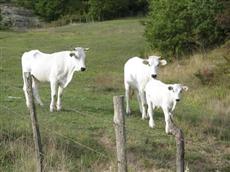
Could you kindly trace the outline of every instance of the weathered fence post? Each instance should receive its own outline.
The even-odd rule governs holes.
[[[176,166],[177,172],[184,172],[184,138],[182,130],[176,126],[171,118],[171,116],[169,120],[169,125],[170,131],[175,137],[177,149],[176,158]]]
[[[127,172],[127,166],[126,147],[126,141],[125,124],[125,120],[124,101],[124,96],[115,96],[113,97],[114,111],[114,124],[116,139],[117,157],[118,168],[118,172]]]
[[[29,110],[32,124],[33,136],[35,147],[36,158],[37,168],[37,172],[42,172],[43,170],[43,156],[41,140],[40,134],[39,127],[36,114],[35,106],[34,102],[34,98],[32,90],[32,77],[30,73],[29,72],[25,72],[24,74],[26,82],[26,89],[28,94],[29,106]]]

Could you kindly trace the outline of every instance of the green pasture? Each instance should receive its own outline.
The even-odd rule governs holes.
[[[49,53],[57,51],[68,50],[78,46],[89,47],[86,61],[87,71],[76,73],[69,86],[65,89],[63,97],[63,111],[53,113],[49,112],[50,90],[48,83],[41,83],[39,90],[45,107],[36,106],[41,133],[45,159],[44,161],[45,171],[97,171],[116,171],[115,138],[113,124],[113,109],[112,96],[124,94],[123,79],[123,66],[127,59],[134,56],[142,56],[148,53],[155,53],[150,51],[143,36],[144,28],[139,19],[124,19],[104,22],[68,25],[68,26],[37,29],[24,32],[12,32],[8,31],[0,32],[0,171],[9,172],[28,172],[35,171],[36,166],[31,127],[29,114],[25,104],[24,94],[22,90],[21,55],[26,51],[34,49]],[[161,80],[169,83],[182,82],[189,87],[189,91],[183,95],[182,101],[177,105],[174,119],[184,132],[185,138],[185,156],[186,166],[189,171],[226,172],[230,170],[229,123],[229,117],[230,89],[228,77],[222,76],[222,80],[204,86],[194,75],[198,68],[207,65],[215,65],[221,61],[216,62],[215,57],[221,55],[221,51],[216,50],[206,54],[206,58],[200,55],[193,56],[186,60],[171,62],[159,71]],[[129,171],[175,171],[175,158],[176,146],[173,136],[165,134],[163,114],[162,110],[157,110],[155,115],[156,129],[149,129],[147,120],[141,120],[136,100],[134,96],[131,105],[133,115],[126,117],[128,165]]]

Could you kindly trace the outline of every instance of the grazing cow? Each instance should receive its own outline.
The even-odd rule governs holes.
[[[72,51],[63,51],[50,54],[43,53],[38,50],[32,50],[23,54],[21,59],[24,84],[23,88],[25,95],[27,107],[28,105],[29,107],[28,96],[26,89],[26,84],[25,79],[24,72],[30,72],[33,77],[32,82],[32,88],[36,103],[40,104],[42,106],[43,104],[39,96],[38,91],[38,82],[50,82],[51,96],[50,111],[53,112],[55,108],[55,99],[57,94],[57,102],[56,106],[58,111],[62,109],[61,98],[63,93],[63,89],[69,84],[72,78],[75,71],[86,71],[85,60],[86,57],[85,52],[88,48],[77,47]]]
[[[124,70],[124,83],[125,87],[126,107],[126,113],[129,114],[131,113],[129,102],[130,97],[131,89],[134,89],[136,92],[139,105],[140,112],[142,113],[142,119],[148,118],[146,113],[147,109],[146,104],[146,100],[144,90],[145,86],[152,76],[152,78],[156,78],[157,76],[157,70],[160,65],[165,65],[167,64],[166,60],[160,60],[160,57],[156,56],[149,56],[149,58],[147,59],[142,59],[138,57],[134,57],[130,59],[125,63]]]
[[[166,125],[165,128],[165,132],[168,133],[169,133],[169,120],[171,115],[172,117],[172,113],[175,108],[177,102],[180,101],[180,94],[182,91],[183,90],[187,91],[188,89],[188,87],[180,84],[164,84],[164,83],[160,81],[155,79],[151,79],[146,85],[145,90],[146,94],[146,98],[148,106],[148,114],[150,118],[149,121],[149,125],[152,129],[155,126],[153,118],[153,110],[157,107],[161,107],[162,111],[163,109],[165,120]]]

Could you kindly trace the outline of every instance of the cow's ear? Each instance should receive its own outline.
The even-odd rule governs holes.
[[[188,87],[186,86],[182,86],[182,89],[185,91],[189,90],[188,89]]]
[[[150,65],[148,60],[143,60],[143,62],[142,63],[146,65]]]
[[[91,48],[84,48],[84,51],[86,52]]]
[[[173,87],[172,86],[168,86],[168,90],[173,90]]]
[[[160,64],[163,66],[167,64],[167,61],[163,59],[164,60],[160,60]]]

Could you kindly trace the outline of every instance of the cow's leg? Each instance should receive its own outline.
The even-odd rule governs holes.
[[[142,104],[139,92],[137,89],[136,94],[137,98],[140,112],[142,115],[143,109],[142,108]]]
[[[129,105],[130,97],[130,90],[131,92],[130,88],[131,89],[129,84],[127,83],[125,83],[125,93],[126,107],[126,114],[129,115],[131,114],[130,103]]]
[[[167,107],[163,107],[163,109],[165,120],[165,131],[167,135],[170,131],[169,124],[170,117],[170,113]]]
[[[50,108],[50,112],[53,112],[55,108],[55,102],[57,90],[57,82],[56,81],[52,81],[50,82],[51,92],[51,99]]]
[[[146,119],[147,117],[147,106],[148,106],[146,102],[146,98],[145,93],[144,91],[140,91],[139,95],[140,95],[141,102],[142,112],[142,119]]]
[[[27,87],[25,79],[26,77],[24,71],[23,73],[23,90],[25,95],[26,103],[27,107],[29,107],[29,100],[27,91]]]
[[[64,88],[60,86],[59,85],[58,91],[57,104],[57,111],[60,111],[62,107],[62,103],[61,100]]]
[[[155,105],[154,108],[151,102],[152,101],[148,101],[148,115],[150,119],[149,120],[149,126],[150,128],[154,128],[155,126],[154,119],[153,118],[154,114],[153,109],[154,111]]]
[[[40,98],[38,90],[38,82],[33,76],[32,79],[32,87],[33,93],[35,100],[35,102],[39,104],[41,106],[43,106],[43,104]]]

